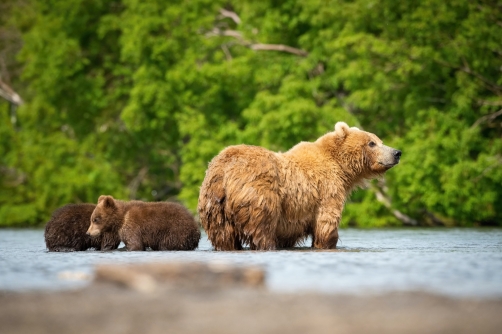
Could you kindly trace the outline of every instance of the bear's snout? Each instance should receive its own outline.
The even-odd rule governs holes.
[[[87,231],[86,234],[92,237],[98,236],[99,235],[101,231],[97,228],[95,228],[91,223],[91,225]]]
[[[396,164],[399,163],[401,155],[402,155],[402,152],[399,150],[394,150],[393,155],[394,155],[394,159]]]

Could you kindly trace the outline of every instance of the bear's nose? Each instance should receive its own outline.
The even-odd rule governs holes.
[[[402,153],[400,150],[396,150],[394,151],[394,155],[396,158],[400,158]]]

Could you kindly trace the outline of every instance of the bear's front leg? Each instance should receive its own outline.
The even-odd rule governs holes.
[[[124,241],[125,246],[128,251],[145,251],[145,247],[141,240],[138,238],[132,238],[127,241]]]
[[[338,228],[341,218],[341,213],[343,209],[343,203],[339,205],[333,201],[331,201],[320,207],[313,231],[312,239],[312,247],[320,249],[335,249],[338,241]]]
[[[112,250],[117,249],[121,241],[117,233],[108,232],[103,234],[101,246],[101,251],[108,251]]]
[[[145,248],[146,249],[142,240],[141,235],[139,231],[135,231],[135,229],[128,229],[126,230],[122,229],[119,234],[121,238],[121,239],[124,243],[127,250],[130,251],[145,251]]]

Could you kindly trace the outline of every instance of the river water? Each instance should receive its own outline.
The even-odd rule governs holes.
[[[157,261],[196,261],[259,265],[266,269],[267,285],[273,291],[313,291],[333,293],[380,293],[392,291],[428,291],[455,297],[502,298],[502,229],[403,229],[369,230],[345,229],[340,231],[341,241],[337,250],[324,251],[314,250],[307,247],[299,247],[292,250],[266,251],[214,252],[204,234],[197,250],[180,252],[130,252],[119,250],[108,252],[90,251],[67,253],[49,253],[45,247],[43,230],[0,229],[0,290],[13,290],[18,291],[68,289],[81,287],[91,283],[94,265],[105,263],[123,263]]]

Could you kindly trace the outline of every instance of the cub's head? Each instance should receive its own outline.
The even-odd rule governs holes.
[[[335,131],[328,134],[320,138],[322,144],[330,152],[334,159],[340,162],[344,168],[348,169],[347,173],[367,179],[380,176],[388,170],[399,163],[401,155],[401,151],[387,146],[374,134],[360,130],[354,127],[350,128],[345,122],[338,122],[335,126]]]
[[[87,234],[91,236],[97,236],[101,233],[111,231],[115,226],[119,220],[117,206],[113,197],[103,195],[99,197],[98,202],[91,216],[91,223],[89,228]]]

